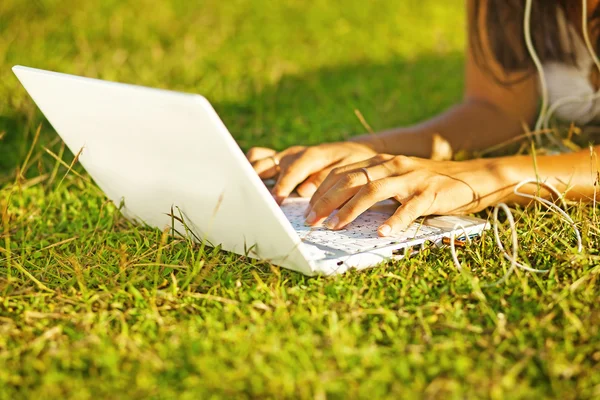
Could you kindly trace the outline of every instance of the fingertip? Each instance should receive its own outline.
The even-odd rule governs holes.
[[[303,215],[305,219],[306,218],[307,218],[310,213],[312,209],[312,206],[309,204],[305,210]]]
[[[388,236],[392,233],[392,227],[388,224],[383,224],[378,228],[378,232],[379,236],[385,237]]]
[[[325,227],[326,227],[331,230],[335,230],[339,229],[340,220],[338,216],[336,215],[335,215],[332,217],[324,223]]]
[[[277,200],[281,200],[282,201],[289,196],[290,192],[286,190],[282,190],[281,186],[279,181],[277,181],[271,191],[271,193],[273,197]]]
[[[307,215],[305,221],[307,225],[310,225],[316,222],[317,218],[316,214],[314,211],[310,211]]]
[[[307,216],[305,221],[305,225],[308,226],[314,227],[323,225],[323,226],[327,227],[326,222],[327,222],[325,217],[318,216],[314,211],[311,211],[308,216]]]
[[[284,202],[287,197],[287,196],[272,194],[273,198],[274,198],[278,205],[280,205]]]
[[[295,186],[291,187],[286,183],[286,174],[288,173],[287,169],[278,171],[278,176],[277,180],[275,184],[271,190],[272,195],[277,199],[284,199],[290,196]]]

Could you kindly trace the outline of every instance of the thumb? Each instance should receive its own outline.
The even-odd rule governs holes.
[[[403,232],[419,217],[427,214],[432,204],[432,197],[427,193],[421,193],[414,196],[402,204],[391,217],[378,228],[378,235],[384,237]]]

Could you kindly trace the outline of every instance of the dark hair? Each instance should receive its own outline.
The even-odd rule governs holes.
[[[472,53],[475,63],[503,84],[510,84],[521,80],[535,72],[533,63],[526,47],[524,31],[525,0],[473,0],[474,6],[470,15],[471,27],[469,34]],[[561,27],[560,12],[564,14],[566,23],[575,27],[577,32],[582,33],[581,13],[582,0],[533,0],[531,16],[531,31],[532,41],[537,54],[542,62],[555,61],[572,65],[576,64],[576,56],[574,51],[572,30],[567,30],[566,40],[561,39]],[[600,6],[589,15],[588,25],[593,36],[597,37],[600,17]],[[492,70],[490,66],[490,56],[504,69],[504,75]],[[600,37],[596,43],[596,48],[600,47]]]

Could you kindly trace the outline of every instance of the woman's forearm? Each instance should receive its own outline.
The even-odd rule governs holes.
[[[484,149],[512,138],[522,132],[522,122],[509,117],[497,107],[487,102],[473,99],[454,106],[445,112],[429,120],[411,127],[393,129],[374,134],[362,135],[351,140],[367,144],[378,152],[397,155],[399,154],[427,158],[431,157],[433,134],[439,134],[449,142],[454,152],[462,150],[477,150]]]
[[[528,203],[528,200],[513,193],[514,186],[525,179],[536,179],[541,182],[549,183],[561,192],[566,194],[567,199],[589,201],[600,196],[597,185],[599,167],[598,156],[600,145],[579,152],[546,156],[539,156],[534,159],[532,156],[516,156],[493,159],[492,163],[500,178],[504,182],[507,189],[504,201],[520,203]],[[533,184],[522,187],[519,191],[530,194],[538,194],[538,188]],[[542,188],[541,195],[547,197],[551,194]]]
[[[403,203],[395,212],[378,230],[380,237],[403,231],[420,216],[433,215],[454,215],[476,212],[501,202],[518,203],[530,203],[532,199],[514,193],[515,188],[524,180],[534,181],[521,187],[519,193],[536,194],[548,198],[552,193],[536,183],[548,183],[571,199],[589,200],[597,195],[594,190],[598,167],[594,152],[600,150],[599,146],[588,151],[552,156],[518,156],[498,158],[481,158],[468,161],[439,161],[421,158],[383,154],[340,169],[327,177],[321,188],[311,198],[306,223],[312,226],[322,222],[337,209],[338,213],[324,224],[330,229],[342,229],[373,205],[385,199],[394,198]]]
[[[374,134],[360,136],[352,140],[366,144],[381,153],[406,155],[427,158],[431,156],[433,135],[437,133],[449,142],[454,151],[483,149],[508,140],[522,132],[522,123],[506,116],[501,110],[488,103],[475,100],[467,100],[432,119],[412,127],[394,129]],[[518,203],[529,203],[528,199],[513,194],[514,187],[523,180],[532,179],[549,183],[573,200],[589,200],[600,197],[600,188],[594,184],[598,178],[600,145],[592,148],[573,153],[545,156],[515,156],[475,160],[466,163],[472,168],[474,180],[478,180],[476,171],[494,171],[488,178],[481,178],[487,182],[482,185],[472,182],[481,189],[480,205],[484,207],[503,201]],[[531,184],[523,187],[520,191],[530,194],[538,194],[537,185]],[[550,193],[542,188],[541,195],[549,198]]]

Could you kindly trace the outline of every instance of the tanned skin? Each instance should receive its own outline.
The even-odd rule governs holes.
[[[397,128],[375,134],[363,135],[346,142],[329,143],[311,147],[295,146],[280,152],[265,148],[252,148],[247,155],[257,173],[263,178],[277,177],[277,182],[271,193],[279,203],[296,190],[302,196],[311,197],[310,204],[306,212],[307,224],[314,225],[323,222],[331,229],[341,229],[374,204],[385,199],[394,198],[401,202],[395,214],[377,229],[382,237],[403,230],[418,217],[433,214],[460,214],[478,211],[502,201],[516,203],[525,200],[513,193],[514,186],[523,180],[535,178],[553,185],[570,199],[588,201],[600,197],[594,187],[598,174],[598,163],[595,153],[600,153],[600,145],[574,153],[538,157],[534,160],[532,156],[514,156],[463,161],[434,161],[430,159],[434,134],[440,134],[455,150],[481,150],[510,139],[523,133],[523,124],[531,125],[537,115],[539,101],[538,76],[534,74],[519,76],[518,84],[504,85],[493,77],[496,72],[512,78],[491,56],[488,64],[493,72],[482,70],[474,61],[470,44],[467,45],[464,97],[462,101],[441,114],[414,126]],[[528,185],[520,190],[527,193],[538,193],[537,185]],[[469,16],[473,15],[473,0],[467,0],[466,5]],[[589,12],[597,7],[600,0],[588,1]],[[484,40],[484,54],[492,54]],[[326,220],[336,208],[340,211],[332,218]],[[542,191],[543,196],[550,196],[549,191]]]

